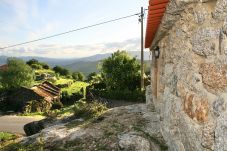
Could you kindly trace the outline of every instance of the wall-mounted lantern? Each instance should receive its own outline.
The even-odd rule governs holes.
[[[160,49],[158,45],[154,50],[155,58],[158,59],[160,55]]]

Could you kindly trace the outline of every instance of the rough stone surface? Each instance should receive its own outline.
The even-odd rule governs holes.
[[[157,75],[157,97],[152,97],[151,93],[147,93],[148,98],[152,98],[148,101],[148,108],[152,107],[156,114],[160,128],[154,135],[161,137],[168,146],[169,150],[178,151],[222,151],[226,150],[227,142],[226,116],[227,116],[227,43],[227,0],[171,0],[168,6],[160,27],[151,46],[151,50],[158,45],[161,53],[157,63],[157,70],[152,70],[152,76]],[[152,115],[146,118],[155,119]],[[156,129],[154,126],[150,125],[151,129]],[[155,87],[150,88],[153,92]],[[150,105],[152,101],[154,106]],[[153,59],[153,64],[156,62]],[[152,135],[152,131],[149,133]]]
[[[140,136],[136,135],[132,133],[133,134],[123,134],[118,136],[119,140],[119,143],[120,149],[124,150],[128,150],[145,151],[149,151],[151,150],[149,141],[146,139]]]
[[[126,106],[110,109],[100,117],[101,121],[97,119],[93,119],[92,121],[82,121],[84,120],[70,118],[66,120],[61,119],[50,122],[45,123],[42,125],[50,125],[43,128],[40,132],[25,138],[20,142],[25,145],[34,144],[38,144],[41,142],[46,150],[65,150],[70,151],[79,150],[84,151],[105,150],[109,150],[140,151],[162,151],[168,149],[163,138],[161,134],[160,127],[159,117],[157,113],[149,108],[147,108],[146,104],[136,104],[134,105]],[[151,105],[154,103],[150,101]]]

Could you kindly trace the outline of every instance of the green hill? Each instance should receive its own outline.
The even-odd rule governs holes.
[[[66,68],[72,71],[79,71],[85,74],[86,75],[87,75],[92,72],[99,72],[98,67],[98,65],[102,62],[100,61],[90,61],[92,62],[86,61],[78,61],[80,62],[76,62],[72,64],[64,66]],[[147,70],[148,72],[150,67],[150,63],[149,61],[145,61],[145,73]]]
[[[87,75],[92,72],[98,72],[98,64],[102,61],[90,61],[92,62],[86,61],[79,61],[77,62],[76,62],[72,64],[64,66],[66,68],[72,71],[79,71],[85,74],[86,75]]]

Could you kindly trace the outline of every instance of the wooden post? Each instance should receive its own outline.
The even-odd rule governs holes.
[[[143,31],[143,26],[144,14],[144,10],[142,6],[141,9],[141,19],[140,17],[141,25],[141,91],[145,90],[144,89],[144,45],[143,42],[144,44],[143,40],[144,42]]]

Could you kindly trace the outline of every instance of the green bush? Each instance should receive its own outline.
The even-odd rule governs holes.
[[[74,93],[70,95],[68,91],[63,91],[62,93],[61,102],[65,105],[71,105],[75,103],[84,97],[84,95],[82,93],[78,92],[79,93]]]
[[[52,104],[51,110],[60,109],[63,107],[63,104],[59,101],[55,102]]]
[[[106,105],[98,102],[97,101],[93,101],[89,103],[85,101],[79,100],[81,101],[78,101],[75,105],[74,109],[74,113],[77,118],[82,118],[87,119],[97,117],[104,113],[107,109]]]
[[[17,136],[13,134],[5,132],[0,132],[0,142],[4,141],[8,141],[16,138]]]
[[[32,67],[30,68],[37,69],[42,69],[42,65],[38,64],[34,64],[30,65]]]

